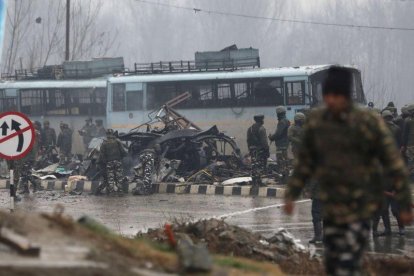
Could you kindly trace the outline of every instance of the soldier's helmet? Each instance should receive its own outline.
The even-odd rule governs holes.
[[[280,106],[276,107],[276,113],[278,114],[282,114],[286,113],[286,108],[283,106]]]
[[[401,110],[402,115],[409,115],[408,109],[408,105],[406,105],[402,107]]]
[[[306,119],[306,118],[305,114],[304,114],[300,112],[299,112],[295,114],[294,119],[296,121],[300,121],[304,122]]]
[[[255,115],[254,117],[254,121],[257,122],[263,122],[264,120],[264,115],[258,114],[260,115]]]
[[[387,107],[391,107],[394,108],[395,106],[394,101],[393,103],[392,101],[388,103]]]
[[[109,137],[113,137],[114,135],[115,134],[113,129],[107,129],[106,131],[106,135]]]
[[[414,104],[411,104],[407,106],[407,113],[411,116],[413,116],[414,114]]]
[[[369,102],[368,105],[369,108],[374,108],[374,106],[375,106],[373,102]]]
[[[382,113],[382,117],[385,119],[393,118],[393,115],[391,111],[389,110],[384,110]]]

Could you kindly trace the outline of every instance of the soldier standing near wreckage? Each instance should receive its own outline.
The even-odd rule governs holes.
[[[96,127],[94,135],[94,137],[105,137],[106,133],[106,131],[103,125],[103,121],[102,119],[98,119],[94,122],[96,123]]]
[[[19,167],[20,171],[18,187],[20,190],[20,194],[30,194],[29,187],[29,182],[31,183],[33,188],[33,192],[36,192],[40,187],[39,180],[35,178],[32,174],[32,169],[36,162],[37,157],[39,150],[39,142],[41,139],[41,135],[37,128],[35,131],[35,141],[32,149],[23,159],[16,161],[19,163]]]
[[[160,160],[161,148],[159,144],[155,144],[152,148],[144,149],[139,155],[139,160],[141,168],[141,175],[137,175],[138,179],[141,183],[136,185],[138,186],[133,190],[133,195],[148,195],[152,194],[152,184],[154,175],[156,172],[159,165]]]
[[[267,166],[267,159],[269,156],[269,146],[267,140],[266,130],[263,125],[264,123],[264,115],[255,115],[254,118],[255,123],[248,129],[247,134],[247,142],[251,158],[252,172],[251,171],[252,178],[252,182],[253,186],[262,186],[261,176],[265,174]]]
[[[288,176],[288,152],[287,154],[289,142],[288,137],[288,130],[290,126],[290,122],[286,117],[286,108],[283,106],[278,106],[276,109],[277,119],[278,117],[278,122],[276,130],[274,134],[269,136],[270,141],[274,141],[276,146],[276,156],[280,171],[284,176]]]
[[[313,179],[318,181],[320,198],[323,203],[325,258],[326,271],[328,275],[360,275],[361,269],[363,252],[367,244],[370,227],[370,220],[383,199],[383,187],[377,183],[375,177],[381,164],[387,177],[392,180],[396,200],[400,205],[400,218],[403,225],[412,222],[411,197],[405,165],[398,151],[393,138],[384,122],[370,111],[356,106],[352,101],[352,73],[346,68],[334,66],[328,70],[323,86],[323,97],[326,107],[313,111],[309,117],[305,126],[302,144],[298,154],[298,161],[295,166],[293,174],[288,183],[284,209],[288,214],[292,214],[294,207],[294,202],[300,195],[303,188],[308,180]]]
[[[306,119],[306,118],[305,114],[299,112],[295,114],[294,119],[295,122],[294,125],[290,126],[288,130],[288,139],[290,143],[293,155],[295,160],[297,159],[297,155],[301,142],[301,140],[303,132],[303,127],[305,123]]]
[[[62,123],[60,125],[61,132],[59,134],[57,141],[57,147],[59,147],[60,162],[61,164],[65,164],[69,162],[71,157],[72,143],[72,137],[73,131],[69,128],[68,124]]]
[[[84,146],[86,152],[87,150],[90,142],[95,136],[96,131],[96,127],[93,123],[93,122],[92,118],[89,118],[85,121],[86,123],[79,132],[79,135],[81,135],[83,139],[83,142]]]
[[[121,142],[116,138],[113,129],[108,129],[106,133],[107,138],[105,139],[100,148],[100,154],[98,160],[98,164],[100,165],[103,178],[103,182],[98,188],[96,194],[99,195],[105,188],[108,195],[116,190],[114,189],[117,188],[117,192],[121,192],[122,184],[124,180],[123,170],[122,165],[122,159],[126,156],[126,152]]]
[[[402,151],[405,156],[407,159],[408,166],[411,177],[413,178],[414,174],[414,104],[410,104],[407,108],[408,116],[406,120],[405,121],[403,133],[402,146]]]

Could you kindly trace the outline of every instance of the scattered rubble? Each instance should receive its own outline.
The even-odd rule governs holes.
[[[211,219],[189,223],[183,223],[177,222],[171,226],[175,235],[187,235],[195,243],[205,243],[210,252],[223,255],[241,257],[248,259],[259,261],[268,261],[278,264],[284,273],[291,275],[325,275],[323,267],[322,258],[301,244],[288,232],[284,229],[281,229],[270,238],[266,238],[260,235],[239,227],[230,225],[223,220]],[[365,269],[369,275],[406,275],[414,273],[414,263],[413,259],[406,256],[396,257],[367,255],[365,259]],[[139,233],[137,237],[143,237],[166,244],[168,243],[168,238],[162,229],[151,229],[146,233]]]

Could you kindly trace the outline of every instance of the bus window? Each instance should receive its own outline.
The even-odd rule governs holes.
[[[297,81],[295,82],[286,82],[285,84],[286,98],[286,104],[289,105],[302,105],[304,104],[305,96],[305,82],[303,81]]]
[[[125,111],[125,84],[114,84],[113,87],[112,106],[113,111]]]
[[[0,90],[0,112],[13,111],[17,111],[17,100],[16,93],[13,94],[15,95],[10,95],[4,90]]]
[[[151,84],[147,84],[147,109],[150,110],[156,109],[163,105],[168,101],[176,97],[177,96],[176,85],[173,83],[149,83]]]
[[[284,103],[284,99],[282,91],[283,91],[282,86],[282,81],[279,79],[272,79],[263,79],[256,81],[252,81],[252,94],[253,100],[250,104],[254,103],[254,105],[265,106],[271,106],[280,105]]]
[[[21,102],[21,112],[28,115],[43,115],[44,108],[43,105],[43,91],[41,90],[21,90],[20,92]]]
[[[129,111],[136,111],[143,110],[143,92],[142,90],[140,91],[127,91],[126,94],[126,110]]]

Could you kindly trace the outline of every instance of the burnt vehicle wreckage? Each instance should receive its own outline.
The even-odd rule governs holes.
[[[159,148],[153,180],[158,183],[163,182],[210,184],[235,185],[241,185],[250,184],[250,162],[248,158],[242,155],[238,146],[233,138],[219,131],[215,125],[205,131],[172,108],[192,97],[186,92],[169,101],[157,110],[152,111],[148,116],[150,121],[140,125],[126,133],[115,132],[116,137],[121,141],[128,153],[123,160],[124,173],[128,178],[128,183],[133,184],[139,178],[140,168],[139,155],[147,149]],[[41,164],[37,164],[36,169],[43,165],[48,164],[46,168],[35,171],[34,175],[39,178],[46,179],[67,177],[75,175],[82,175],[93,181],[101,180],[102,176],[98,162],[100,147],[105,138],[99,137],[91,140],[85,159],[75,156],[70,164],[61,165],[43,160]],[[273,184],[283,180],[283,176],[278,173],[278,164],[269,160],[267,175],[261,176]]]
[[[227,178],[243,175],[248,175],[248,171],[243,162],[241,152],[234,139],[219,131],[216,126],[203,130],[173,109],[172,107],[190,98],[190,93],[184,93],[166,103],[158,110],[149,113],[150,120],[126,133],[115,133],[117,137],[127,147],[128,155],[123,161],[126,175],[131,176],[136,172],[139,161],[138,157],[143,150],[153,148],[159,144],[160,152],[158,158],[159,164],[155,171],[158,175],[157,180],[161,182],[168,181],[184,182],[189,180],[207,182],[221,181],[220,176]],[[92,146],[86,162],[90,162],[85,168],[85,175],[92,180],[97,180],[100,176],[96,162],[99,152],[100,142],[95,139],[91,143],[96,144]],[[171,177],[171,170],[174,170],[174,177]]]

